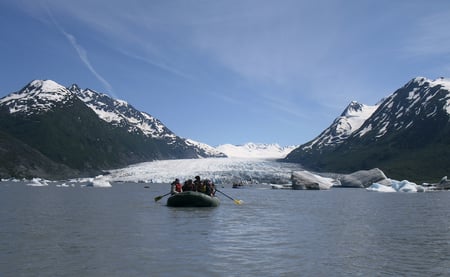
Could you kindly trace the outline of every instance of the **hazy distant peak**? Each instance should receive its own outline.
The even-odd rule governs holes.
[[[208,156],[221,157],[225,157],[226,155],[214,147],[211,146],[207,144],[192,140],[193,139],[185,139],[187,144],[193,146],[203,149]],[[200,159],[203,156],[199,156]]]
[[[283,158],[294,149],[298,146],[289,146],[283,147],[277,144],[270,144],[256,143],[250,142],[243,145],[239,145],[225,144],[217,146],[216,149],[221,152],[232,158],[243,158],[266,159],[278,159]]]

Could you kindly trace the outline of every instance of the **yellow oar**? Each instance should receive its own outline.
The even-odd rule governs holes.
[[[228,198],[232,200],[233,200],[234,203],[238,205],[242,204],[243,202],[242,200],[238,200],[234,199],[221,191],[217,189],[215,190],[219,192]]]
[[[159,200],[168,195],[172,193],[170,191],[169,193],[159,196],[158,196],[154,198],[155,202],[159,201]]]

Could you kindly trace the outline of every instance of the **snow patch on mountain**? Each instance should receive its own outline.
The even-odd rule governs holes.
[[[441,77],[435,80],[431,81],[430,82],[430,87],[441,86],[441,88],[446,90],[450,92],[450,78],[447,78]],[[444,108],[449,115],[450,115],[450,93],[449,93],[444,100],[445,100],[445,103]]]
[[[44,92],[54,92],[67,91],[67,89],[63,86],[51,80],[35,80],[30,84],[33,86],[40,87],[40,89]]]
[[[13,93],[0,99],[0,104],[7,106],[10,113],[25,113],[29,115],[32,114],[45,112],[51,110],[58,102],[64,103],[73,97],[72,93],[66,88],[50,80],[34,80],[19,92]]]
[[[224,157],[225,155],[216,151],[210,146],[200,143],[186,140],[176,135],[170,130],[160,121],[147,113],[138,110],[128,103],[126,101],[115,99],[106,94],[97,92],[90,89],[81,89],[75,84],[67,88],[51,80],[34,80],[19,92],[13,93],[5,97],[0,99],[0,105],[9,109],[10,113],[22,112],[28,115],[35,114],[41,114],[50,111],[57,105],[61,104],[61,108],[69,101],[81,101],[89,108],[96,113],[100,119],[112,125],[126,129],[131,133],[135,133],[139,135],[143,135],[153,139],[159,139],[168,145],[176,146],[183,151],[191,151],[190,156],[209,157],[208,153],[214,153],[214,157]]]
[[[379,103],[379,112],[374,112],[372,116],[366,120],[363,128],[355,132],[355,136],[363,137],[371,130],[377,130],[374,135],[377,140],[389,133],[396,132],[402,129],[413,128],[420,118],[424,119],[431,118],[442,112],[441,109],[450,115],[450,79],[443,78],[439,78],[435,80],[431,80],[423,77],[417,77],[408,82],[405,86],[384,99]]]
[[[205,152],[208,156],[220,157],[224,157],[225,153],[221,152],[217,149],[216,148],[204,143],[198,142],[191,139],[185,139],[187,145],[196,147],[204,150]],[[199,158],[202,158],[200,155]]]
[[[328,147],[335,147],[345,142],[349,137],[360,138],[370,135],[377,140],[388,134],[408,128],[414,128],[417,118],[431,118],[437,115],[442,108],[450,115],[450,78],[439,78],[435,80],[431,80],[423,77],[417,77],[408,82],[405,86],[372,106],[361,104],[355,101],[351,102],[341,115],[335,119],[333,123],[318,136],[313,140],[301,146],[299,150],[310,152]]]
[[[72,84],[71,90],[103,120],[114,125],[128,128],[128,132],[140,132],[149,137],[167,140],[168,144],[182,143],[186,146],[195,148],[197,153],[198,158],[214,156],[217,157],[224,157],[224,154],[216,150],[212,147],[206,144],[187,139],[180,138],[170,130],[160,121],[146,112],[141,112],[125,101],[121,100],[115,99],[105,94],[88,89],[83,90]]]
[[[231,158],[240,158],[263,159],[279,159],[283,158],[298,146],[289,146],[283,147],[277,144],[266,144],[250,143],[246,143],[248,144],[240,145],[224,144],[216,147],[216,150],[225,154]]]
[[[427,86],[431,88],[438,86],[445,90],[450,91],[450,78],[447,78],[441,77],[434,80],[431,80],[427,78],[423,77],[416,77],[407,84],[406,86],[413,84],[418,84],[420,86]],[[450,95],[446,95],[448,96],[444,99],[446,104],[445,103],[444,108],[449,115],[450,115]],[[411,95],[413,95],[420,89],[414,89],[416,90],[410,92]],[[430,95],[427,100],[431,99],[434,95]],[[420,98],[418,94],[414,95],[418,98]]]
[[[355,101],[353,101],[341,115],[338,119],[338,123],[336,130],[336,134],[339,136],[348,136],[356,130],[360,128],[367,118],[371,116],[378,107],[378,105],[371,106],[367,105],[361,104]]]
[[[147,113],[139,111],[125,101],[121,100],[115,99],[105,94],[96,92],[89,89],[79,89],[76,85],[72,85],[71,90],[90,108],[103,120],[117,126],[126,126],[130,132],[141,132],[147,136],[155,138],[175,138],[176,136],[158,120]]]
[[[302,150],[306,150],[314,148],[319,148],[328,146],[333,145],[337,145],[341,143],[347,139],[350,135],[360,128],[367,119],[375,112],[379,105],[375,105],[371,106],[352,101],[338,118],[335,119],[331,126],[326,129],[315,139],[311,142],[303,146]],[[366,132],[370,130],[370,127],[365,130]]]
[[[450,97],[448,97],[446,101],[446,103],[445,108],[448,114],[450,115]]]
[[[415,83],[421,86],[426,85],[424,84],[428,83],[430,87],[441,86],[443,89],[450,90],[450,78],[441,77],[434,80],[429,79],[425,77],[417,77],[413,79],[405,86],[408,86],[408,84]]]

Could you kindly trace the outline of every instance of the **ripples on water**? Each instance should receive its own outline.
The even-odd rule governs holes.
[[[145,190],[141,184],[113,184],[112,188],[105,189],[85,188],[27,187],[21,184],[0,184],[0,276],[331,276],[415,276],[450,275],[450,225],[449,220],[450,196],[448,192],[414,194],[398,193],[373,193],[360,189],[333,189],[329,191],[292,191],[251,188],[247,189],[221,189],[227,194],[246,202],[242,205],[236,205],[229,199],[221,197],[222,204],[216,208],[170,208],[165,206],[166,197],[155,204],[153,197],[166,193],[167,185],[154,185]]]

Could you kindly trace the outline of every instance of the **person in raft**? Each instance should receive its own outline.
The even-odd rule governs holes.
[[[202,185],[203,185],[201,180],[200,177],[201,176],[195,176],[194,185],[194,190],[198,192],[202,192]]]
[[[208,196],[214,197],[215,195],[215,186],[213,182],[209,180],[204,180],[205,188],[205,194],[210,195]]]
[[[183,186],[182,189],[184,191],[195,191],[194,183],[193,183],[192,179],[189,179],[185,181]]]
[[[178,178],[176,179],[175,180],[175,181],[171,183],[171,194],[173,195],[179,193],[183,191],[182,188],[182,186]]]

